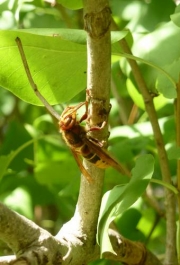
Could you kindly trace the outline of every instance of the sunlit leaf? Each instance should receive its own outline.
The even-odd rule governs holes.
[[[15,40],[17,36],[21,39],[22,43],[32,76],[41,93],[47,99],[49,103],[54,104],[60,103],[68,101],[81,91],[86,89],[86,74],[87,62],[86,45],[81,45],[86,43],[86,32],[78,30],[74,31],[67,31],[49,30],[45,29],[41,31],[46,35],[31,34],[26,31],[0,31],[0,37],[1,41],[0,46],[0,54],[1,58],[0,63],[0,85],[10,91],[24,101],[37,105],[42,105],[42,104],[35,94],[31,87],[25,72]],[[115,42],[124,37],[127,33],[127,31],[122,32],[115,32],[112,36],[112,41]],[[35,29],[35,33],[39,33],[39,30]]]
[[[158,77],[156,83],[157,88],[159,92],[163,94],[166,98],[176,98],[177,96],[176,87],[173,88],[172,85],[169,80],[167,80],[166,76],[165,76],[162,74],[158,74]],[[168,65],[164,67],[164,71],[165,70],[172,76],[176,83],[178,83],[179,78],[180,66],[180,59],[176,59],[178,60],[173,61],[173,63]]]
[[[171,17],[171,19],[176,26],[180,27],[180,5],[178,5],[175,10],[174,14],[173,14],[169,17]]]
[[[1,47],[0,52],[1,59],[0,64],[1,73],[0,78],[0,85],[5,88],[6,88],[23,100],[34,104],[43,105],[35,95],[30,85],[26,75],[15,40],[18,35],[21,39],[33,78],[39,89],[48,101],[53,104],[60,102],[65,102],[71,99],[77,93],[86,88],[86,46],[64,40],[60,38],[52,36],[47,37],[47,36],[34,35],[22,32],[10,31],[1,31],[0,34],[1,41],[0,46]]]
[[[24,188],[18,187],[8,196],[7,196],[3,202],[9,207],[14,210],[30,219],[34,218],[33,217],[33,210],[31,198],[29,194]]]
[[[142,95],[141,95],[135,87],[133,83],[132,83],[130,79],[127,79],[127,87],[129,94],[131,97],[134,103],[140,108],[144,110],[145,110],[145,107]],[[162,108],[164,106],[169,102],[169,100],[168,98],[163,96],[164,95],[164,92],[162,96],[162,94],[160,94],[154,97],[154,105],[156,110],[158,110]],[[162,75],[160,76],[163,76],[164,80],[166,83],[167,85],[167,80],[166,76]],[[174,90],[173,91],[172,90],[171,95],[174,96],[177,94],[173,94]],[[167,97],[168,90],[165,94]],[[172,89],[172,85],[171,83],[171,87]],[[160,92],[162,92],[161,90]],[[170,92],[168,93],[170,94]]]

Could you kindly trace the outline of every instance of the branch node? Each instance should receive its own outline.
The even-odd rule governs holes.
[[[91,37],[95,39],[99,39],[103,37],[108,30],[111,23],[111,15],[110,17],[111,12],[110,8],[107,6],[98,12],[92,12],[85,14],[84,19],[84,27]]]

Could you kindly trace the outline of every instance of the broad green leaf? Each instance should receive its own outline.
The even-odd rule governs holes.
[[[27,61],[33,78],[40,91],[50,104],[55,104],[69,101],[72,98],[82,90],[86,89],[86,74],[87,62],[86,45],[81,45],[86,43],[86,35],[85,31],[78,31],[49,30],[45,29],[41,32],[45,35],[37,35],[20,30],[21,31],[0,31],[0,58],[0,86],[1,86],[9,90],[21,99],[32,104],[39,105],[43,105],[36,96],[30,85],[25,72],[17,45],[15,41],[17,36],[21,39]],[[116,33],[118,32],[112,33],[112,42],[116,42],[127,34],[127,31]],[[38,29],[28,31],[34,32],[40,34]]]
[[[1,58],[0,63],[0,85],[9,90],[23,100],[36,105],[43,105],[35,95],[30,85],[25,72],[15,40],[16,36],[20,37],[23,45],[28,63],[34,80],[42,94],[47,98],[49,103],[53,104],[61,102],[66,102],[82,90],[86,88],[86,46],[67,41],[57,37],[51,36],[44,36],[36,35],[15,31],[0,31],[0,37],[1,41],[0,46],[0,54]]]
[[[31,28],[27,29],[19,30],[19,32],[31,33],[32,34],[46,36],[51,37],[55,36],[54,37],[73,42],[80,44],[86,44],[87,36],[87,34],[85,30],[75,29],[57,28]],[[116,33],[115,36],[116,38]],[[124,30],[123,32],[125,32]],[[113,33],[112,35],[114,35]]]
[[[136,160],[136,164],[134,169],[132,171],[132,176],[129,183],[125,185],[121,186],[114,187],[111,191],[106,192],[104,196],[103,196],[98,225],[97,238],[101,248],[101,253],[110,252],[114,253],[110,240],[109,241],[108,231],[110,223],[119,215],[129,208],[142,194],[145,190],[152,176],[153,172],[154,162],[154,158],[150,155],[145,155],[140,157]]]
[[[162,67],[171,63],[175,60],[180,57],[180,52],[178,48],[178,43],[180,39],[180,29],[173,24],[172,22],[162,24],[160,27],[155,28],[157,29],[152,32],[147,34],[142,34],[142,36],[136,41],[134,43],[133,51],[134,55],[149,61],[150,62],[155,65]],[[169,47],[171,48],[169,51]]]
[[[18,30],[18,32],[35,34],[36,35],[41,35],[45,36],[58,37],[64,40],[71,41],[69,42],[74,42],[80,44],[86,44],[87,40],[87,33],[85,30],[75,29],[57,28],[32,28],[28,29]],[[121,31],[111,31],[111,42],[112,44],[117,42],[126,36],[129,32],[128,30],[125,30]]]
[[[176,87],[175,81],[169,73],[165,71],[167,65],[171,64],[180,57],[180,51],[178,45],[180,41],[180,29],[171,22],[167,23],[163,23],[160,27],[158,27],[152,32],[147,34],[143,34],[140,36],[134,36],[136,37],[132,51],[134,55],[134,59],[141,63],[140,66],[141,73],[146,83],[149,90],[155,92],[157,76],[161,73],[167,76],[166,82],[168,82],[169,89],[171,94],[167,96],[169,98],[175,97],[175,93]],[[123,71],[128,75],[130,74],[130,68],[126,66],[127,62],[123,67]],[[132,59],[126,54],[124,55],[120,55]]]

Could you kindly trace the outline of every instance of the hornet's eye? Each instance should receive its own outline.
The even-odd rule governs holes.
[[[65,118],[64,121],[64,126],[65,126],[69,127],[73,121],[72,117],[70,116],[69,116]]]
[[[61,129],[65,130],[69,130],[75,125],[76,121],[71,115],[67,115],[67,116],[61,119],[59,123]]]

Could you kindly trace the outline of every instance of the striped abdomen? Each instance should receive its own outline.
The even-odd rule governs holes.
[[[85,137],[86,133],[83,127],[79,126],[75,126],[74,128],[70,130],[62,131],[62,135],[67,145],[75,152],[82,156],[91,163],[100,168],[105,168],[109,167],[109,164],[102,160],[97,154],[92,151],[90,146],[88,144],[84,143],[83,138]]]

